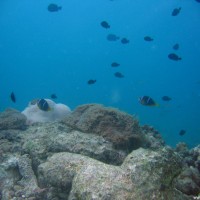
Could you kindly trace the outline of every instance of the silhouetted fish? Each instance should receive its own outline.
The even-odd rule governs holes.
[[[114,73],[114,76],[119,78],[123,78],[125,76],[121,73],[119,72],[115,72],[117,73]]]
[[[121,65],[120,64],[116,62],[114,62],[110,65],[113,67],[117,67]]]
[[[182,60],[182,58],[177,55],[178,54],[172,53],[168,55],[168,58],[172,60],[177,61]]]
[[[162,99],[164,101],[170,101],[172,99],[168,96],[163,96]]]
[[[101,24],[102,27],[107,29],[110,28],[110,24],[109,26],[108,22],[104,21],[102,21]]]
[[[139,97],[139,101],[142,105],[149,106],[159,106],[151,97],[147,96],[141,96],[143,97]]]
[[[181,7],[180,8],[176,8],[173,10],[171,15],[174,16],[176,16],[180,13]]]
[[[16,102],[16,98],[14,92],[12,92],[10,96],[10,97],[13,103],[14,102],[15,103]]]
[[[119,37],[114,34],[108,34],[107,36],[107,40],[110,41],[115,41],[119,40]]]
[[[114,75],[118,78],[124,78],[124,75],[120,72],[115,72]]]
[[[149,36],[145,36],[144,39],[146,41],[153,41],[154,39]]]
[[[122,38],[121,41],[122,44],[126,44],[130,42],[127,38]]]
[[[182,136],[186,133],[186,131],[182,129],[181,131],[180,129],[179,135]]]
[[[57,95],[56,94],[52,94],[51,97],[52,99],[56,99],[57,97]]]
[[[51,109],[48,103],[45,99],[40,99],[37,101],[37,105],[40,110],[45,111],[50,111]]]
[[[176,50],[180,49],[179,48],[179,44],[177,42],[174,46],[173,44],[173,49]]]
[[[94,80],[90,79],[90,81],[89,79],[87,83],[90,85],[96,83],[96,80]]]
[[[49,12],[56,12],[62,9],[62,7],[57,5],[58,4],[52,4],[54,3],[50,4],[49,4],[48,8],[47,8]]]

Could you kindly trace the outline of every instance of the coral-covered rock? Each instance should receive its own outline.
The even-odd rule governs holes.
[[[184,193],[184,194],[197,196],[200,192],[200,175],[197,169],[193,167],[186,167],[177,178],[175,185],[178,190]]]
[[[4,111],[5,112],[0,113],[0,130],[17,129],[19,129],[24,130],[26,126],[26,117],[18,111],[13,109],[8,109]]]
[[[122,166],[125,170],[125,171],[129,171],[131,178],[133,183],[136,183],[134,189],[137,195],[137,199],[141,200],[146,199],[172,199],[176,200],[180,199],[181,200],[186,198],[178,192],[177,192],[173,186],[174,177],[176,177],[181,171],[181,161],[177,154],[175,154],[171,148],[165,148],[155,151],[146,150],[141,148],[129,154],[125,160]]]
[[[179,144],[175,150],[166,147],[159,133],[152,127],[145,125],[140,127],[137,120],[131,116],[127,114],[111,108],[106,108],[100,105],[89,104],[79,107],[62,122],[56,122],[36,123],[23,129],[25,124],[25,120],[16,125],[18,117],[12,119],[14,115],[5,112],[0,119],[7,119],[6,126],[2,125],[3,129],[0,129],[0,199],[5,200],[19,200],[23,199],[32,200],[67,200],[84,200],[88,199],[99,200],[111,199],[118,200],[145,200],[143,199],[154,200],[166,199],[175,200],[192,200],[198,196],[200,184],[200,145],[190,150],[189,150],[185,144]],[[14,110],[18,116],[24,116]],[[145,148],[137,148],[141,146]]]
[[[68,153],[56,153],[38,168],[39,182],[42,187],[51,186],[52,190],[49,194],[51,198],[66,199],[72,200],[79,199],[83,200],[92,199],[96,200],[113,199],[134,200],[132,199],[143,200],[145,199],[152,200],[168,199],[173,200],[187,200],[191,199],[190,197],[185,195],[174,188],[173,182],[175,177],[181,170],[181,162],[177,155],[169,148],[165,148],[157,152],[140,148],[140,149],[134,151],[127,157],[122,166],[112,166],[81,155]]]
[[[142,125],[144,126],[141,126],[141,129],[144,134],[145,134],[147,143],[146,142],[146,147],[149,148],[154,149],[158,149],[164,147],[165,143],[160,134],[160,133],[151,126],[146,125]]]
[[[121,164],[126,156],[127,152],[119,150],[114,149],[112,143],[106,140],[101,136],[95,134],[81,133],[83,132],[73,130],[67,127],[66,125],[58,123],[43,123],[39,126],[31,126],[27,129],[26,134],[23,134],[23,145],[22,147],[23,153],[30,154],[33,160],[33,165],[37,166],[46,159],[49,154],[59,152],[69,152],[76,153],[88,156],[96,159],[106,163],[117,165]]]
[[[3,199],[17,199],[17,200],[21,199],[26,198],[30,199],[37,196],[38,196],[39,192],[41,197],[43,190],[38,187],[36,177],[32,169],[31,163],[31,159],[29,159],[27,155],[19,156],[20,155],[16,156],[12,156],[8,157],[6,161],[0,166],[0,190]]]
[[[143,133],[142,133],[137,119],[132,116],[113,108],[109,108],[98,104],[88,104],[77,107],[74,112],[63,120],[63,122],[74,129],[89,133],[94,133],[102,136],[106,139],[112,142],[116,148],[125,149],[129,150],[136,149],[146,144],[146,141]]]

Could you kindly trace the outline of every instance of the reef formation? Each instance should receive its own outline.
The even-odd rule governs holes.
[[[104,200],[108,199],[117,200],[158,200],[162,199],[167,200],[190,200],[199,198],[200,188],[200,145],[192,149],[188,149],[185,143],[179,143],[175,149],[165,145],[160,134],[154,128],[147,125],[141,126],[137,118],[121,111],[116,109],[97,104],[88,104],[79,106],[61,121],[40,123],[39,122],[27,125],[25,115],[14,109],[10,109],[6,110],[0,114],[0,200],[45,200]]]

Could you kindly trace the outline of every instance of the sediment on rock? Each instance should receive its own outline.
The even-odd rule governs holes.
[[[120,149],[125,149],[129,151],[133,150],[146,145],[145,135],[141,131],[138,120],[132,116],[113,108],[105,107],[99,104],[87,104],[78,107],[68,116],[62,121],[65,124],[74,129],[79,130],[82,132],[90,133],[94,133],[103,136],[107,140],[112,142],[115,148]]]

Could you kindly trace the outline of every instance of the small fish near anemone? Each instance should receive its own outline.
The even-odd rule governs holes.
[[[178,56],[178,55],[174,53],[170,53],[168,56],[169,59],[174,61],[178,61],[182,60],[182,58]]]
[[[57,99],[57,95],[55,94],[51,94],[51,99]]]
[[[173,16],[176,16],[180,13],[181,9],[181,7],[177,8],[176,8],[172,11],[171,15]]]
[[[114,72],[114,76],[118,78],[124,78],[124,75],[120,72],[116,72],[115,74]]]
[[[62,9],[62,7],[57,5],[58,4],[52,4],[54,3],[50,4],[49,4],[47,8],[48,11],[51,12],[57,12]]]
[[[172,100],[171,97],[167,96],[163,96],[162,99],[164,101],[171,101]]]
[[[111,26],[107,23],[109,22],[103,21],[102,20],[101,25],[102,27],[106,29],[109,29],[110,27]]]
[[[126,38],[122,38],[121,41],[122,44],[128,44],[130,41]]]
[[[180,49],[179,48],[179,44],[177,43],[173,45],[173,49],[176,50]]]
[[[114,34],[108,34],[107,36],[107,40],[110,41],[116,41],[120,39],[121,38],[117,36]]]
[[[152,107],[159,106],[159,104],[154,101],[151,97],[147,96],[141,96],[143,97],[139,97],[139,99],[138,99],[140,103],[141,104],[145,106],[151,106]]]
[[[15,103],[16,103],[16,97],[13,91],[10,95],[11,101]]]
[[[146,41],[150,42],[154,40],[153,38],[149,36],[145,36],[144,39]]]
[[[48,103],[45,99],[40,99],[37,101],[37,105],[40,110],[45,111],[50,111],[51,109]]]
[[[115,62],[114,61],[111,65],[111,67],[119,67],[121,65],[119,63]]]
[[[86,82],[90,85],[91,85],[96,83],[96,80],[91,79]]]

